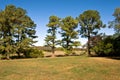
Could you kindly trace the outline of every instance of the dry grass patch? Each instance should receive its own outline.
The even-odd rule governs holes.
[[[60,51],[59,50],[55,51],[55,56],[60,57],[65,56],[65,52],[64,51]],[[74,55],[84,55],[85,53],[85,51],[73,51],[74,53]],[[50,52],[44,51],[44,56],[47,57],[51,57],[52,56],[52,52]]]
[[[53,58],[31,59],[7,60],[0,61],[0,80],[120,80],[120,61],[118,60],[109,59],[105,58],[94,58],[82,56],[83,57],[77,56],[73,56],[69,57],[65,57]]]

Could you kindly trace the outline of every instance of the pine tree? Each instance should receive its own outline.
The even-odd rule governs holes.
[[[18,55],[20,55],[19,52],[20,54],[22,50],[20,49],[24,49],[28,47],[35,42],[32,40],[38,36],[35,36],[36,31],[35,30],[35,26],[36,26],[30,17],[26,15],[26,11],[24,9],[17,7],[16,7],[13,5],[7,5],[5,9],[6,10],[0,11],[0,39],[2,42],[0,45],[1,47],[2,45],[2,49],[1,49],[3,52],[3,54],[10,55],[8,54],[14,53],[18,53]],[[8,57],[9,59],[9,56]]]
[[[61,44],[64,49],[65,49],[66,53],[68,53],[68,54],[72,52],[73,46],[78,46],[81,44],[77,41],[74,40],[77,39],[78,39],[78,32],[74,29],[76,29],[78,25],[78,21],[70,16],[67,17],[66,16],[63,20],[62,18],[61,25],[61,32],[60,33],[62,37]]]
[[[51,47],[53,55],[52,55],[54,58],[55,54],[54,56],[55,51],[55,47],[57,44],[56,36],[57,30],[57,29],[59,26],[59,24],[60,18],[59,18],[56,16],[50,16],[49,19],[49,23],[47,25],[48,29],[49,28],[47,32],[48,32],[48,34],[45,38],[45,40],[47,44],[47,46]]]
[[[84,37],[88,38],[87,46],[88,52],[89,57],[91,55],[90,48],[90,40],[91,36],[95,35],[99,32],[97,31],[101,29],[99,28],[105,27],[105,24],[104,26],[101,20],[100,21],[100,16],[98,11],[94,10],[89,10],[85,11],[81,14],[80,15],[78,18],[80,26],[80,33],[82,37]]]

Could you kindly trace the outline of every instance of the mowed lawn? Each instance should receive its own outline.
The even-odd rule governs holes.
[[[80,56],[73,56],[69,57],[65,57],[49,58],[45,58],[31,59],[27,59],[9,60],[0,60],[0,80],[120,80],[120,62],[119,60],[115,60],[106,58],[100,58]]]

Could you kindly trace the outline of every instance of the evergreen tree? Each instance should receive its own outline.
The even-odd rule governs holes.
[[[78,21],[70,16],[67,16],[69,17],[64,17],[66,18],[62,19],[61,24],[61,33],[60,31],[62,38],[61,43],[62,47],[66,50],[67,53],[71,53],[73,46],[79,46],[80,44],[80,42],[79,41],[75,41],[75,39],[78,39],[78,32],[74,29],[76,29],[78,25]]]
[[[55,48],[56,44],[57,45],[56,35],[57,31],[57,29],[59,26],[59,24],[60,18],[59,18],[56,16],[50,16],[49,19],[49,23],[47,25],[48,29],[49,28],[47,32],[48,32],[48,34],[45,38],[45,40],[47,44],[47,46],[51,47],[53,55],[52,55],[54,58]]]
[[[91,55],[90,50],[90,40],[91,36],[96,35],[98,33],[98,29],[99,31],[101,27],[105,27],[102,23],[101,19],[100,21],[100,16],[98,11],[94,10],[88,10],[86,11],[85,11],[81,14],[80,15],[78,18],[80,26],[80,33],[82,36],[83,37],[89,38],[88,39],[87,45],[88,51],[88,55],[90,56]]]
[[[35,26],[36,26],[29,16],[26,15],[26,11],[24,9],[17,7],[16,7],[13,5],[7,5],[5,9],[5,10],[0,11],[0,39],[1,43],[0,45],[2,49],[1,49],[3,54],[4,54],[8,55],[12,53],[16,53],[20,54],[23,48],[24,49],[28,47],[32,44],[34,43],[33,38],[35,38],[38,36],[35,36]],[[9,59],[9,56],[8,57]]]
[[[115,32],[116,33],[112,36],[114,41],[113,40],[113,44],[114,48],[113,46],[114,51],[114,55],[116,55],[120,56],[120,44],[119,46],[120,42],[120,7],[118,8],[116,8],[113,14],[113,16],[116,18],[114,20],[109,22],[109,26],[110,28],[114,28]]]

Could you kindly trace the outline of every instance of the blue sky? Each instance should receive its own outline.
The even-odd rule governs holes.
[[[49,16],[54,15],[59,16],[57,17],[63,18],[67,16],[71,16],[75,18],[76,17],[83,13],[86,10],[96,10],[100,12],[101,20],[104,22],[102,23],[108,24],[108,21],[110,21],[114,19],[114,17],[112,15],[114,11],[115,8],[120,7],[120,0],[0,0],[0,9],[4,9],[6,5],[11,4],[16,5],[14,6],[20,7],[26,10],[27,12],[27,13],[37,25],[36,30],[37,31],[36,34],[38,37],[39,38],[35,39],[39,41],[35,44],[38,46],[44,45],[44,39],[47,33],[47,29],[46,25],[49,21]],[[106,28],[104,29],[103,29],[99,32],[104,32],[108,35],[112,34],[114,33],[113,29],[110,29]],[[81,38],[79,39],[82,44],[84,44],[87,40],[83,38]]]

